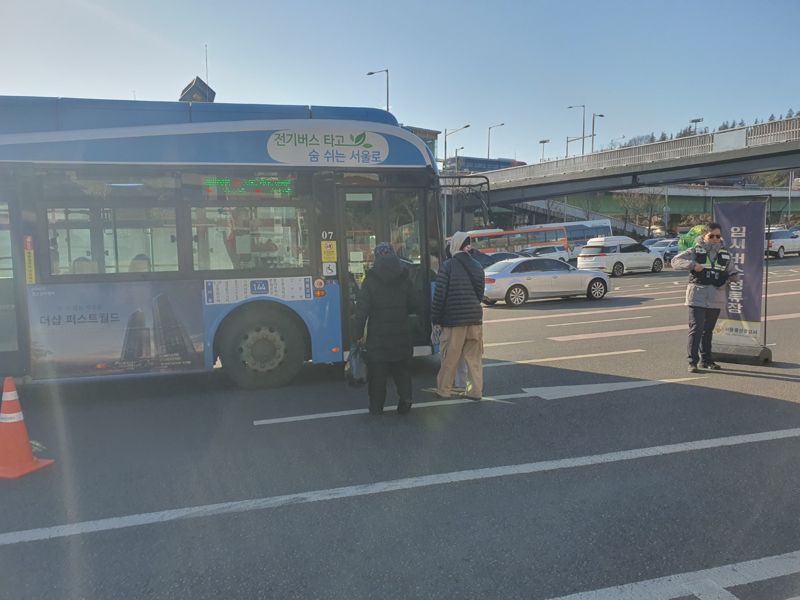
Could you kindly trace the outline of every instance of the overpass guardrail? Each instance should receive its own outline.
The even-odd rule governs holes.
[[[800,118],[792,118],[711,133],[705,133],[672,140],[598,152],[586,155],[550,160],[539,163],[481,173],[489,179],[491,189],[511,187],[524,181],[558,175],[647,164],[662,161],[708,155],[717,152],[762,146],[800,140]]]

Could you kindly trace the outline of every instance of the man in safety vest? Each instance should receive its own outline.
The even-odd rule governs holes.
[[[703,235],[698,237],[693,247],[678,254],[671,261],[673,268],[686,270],[690,272],[685,304],[689,307],[689,334],[687,351],[689,364],[689,372],[697,374],[699,361],[701,367],[710,370],[721,369],[712,359],[712,338],[714,329],[721,310],[725,306],[727,295],[727,287],[729,282],[738,280],[738,270],[733,263],[730,253],[724,248],[720,224],[712,222],[705,226]]]

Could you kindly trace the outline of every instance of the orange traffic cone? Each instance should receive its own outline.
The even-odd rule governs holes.
[[[0,479],[14,479],[22,476],[54,463],[53,459],[37,459],[33,454],[14,381],[11,377],[6,377],[4,381],[2,399],[0,406]]]

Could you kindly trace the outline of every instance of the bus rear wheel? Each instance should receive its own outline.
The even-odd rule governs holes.
[[[220,336],[219,348],[223,371],[237,386],[247,389],[253,389],[286,385],[293,380],[302,367],[304,359],[304,337],[298,327],[289,319],[284,316],[271,311],[260,312],[250,311],[235,317],[232,322],[226,324]]]

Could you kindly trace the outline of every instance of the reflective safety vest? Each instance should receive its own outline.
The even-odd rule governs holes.
[[[721,287],[726,283],[729,277],[727,270],[731,260],[731,255],[726,249],[721,248],[712,262],[705,249],[700,246],[694,247],[695,259],[695,263],[704,266],[703,272],[697,272],[693,270],[690,272],[689,281],[699,285],[712,285],[716,287]]]

